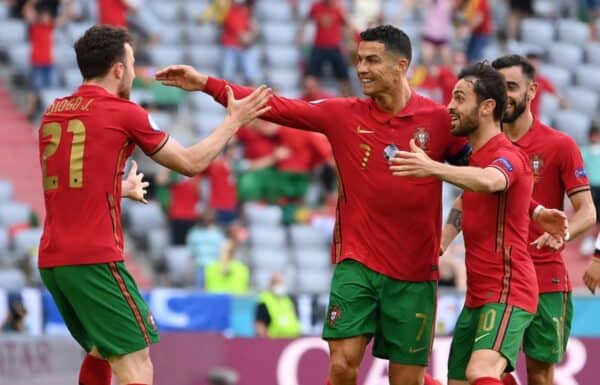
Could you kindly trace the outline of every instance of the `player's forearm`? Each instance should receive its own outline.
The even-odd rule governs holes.
[[[594,205],[590,195],[589,202],[577,208],[575,212],[571,218],[569,218],[569,224],[568,228],[569,236],[569,240],[575,239],[582,234],[586,232],[593,227],[596,222],[596,213]]]
[[[490,168],[492,167],[484,168],[465,166],[454,166],[442,163],[438,163],[433,171],[433,175],[438,178],[453,184],[461,188],[475,192],[493,192],[500,191],[506,188],[506,180],[501,171]]]
[[[201,141],[194,145],[185,149],[184,156],[184,162],[177,167],[180,169],[172,168],[176,171],[188,176],[193,176],[203,171],[223,149],[227,143],[239,128],[239,124],[226,118],[221,125],[216,128],[211,134]]]
[[[458,197],[454,202],[452,208],[444,225],[442,230],[441,241],[441,253],[445,252],[451,243],[462,230],[462,219],[463,215],[462,208],[462,197]]]

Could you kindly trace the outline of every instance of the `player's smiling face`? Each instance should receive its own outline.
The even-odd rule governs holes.
[[[118,90],[118,96],[125,99],[129,99],[132,87],[133,81],[135,77],[134,63],[135,61],[132,48],[130,44],[126,43],[125,46],[125,55],[123,64],[123,73],[120,82]]]
[[[403,75],[403,71],[408,65],[408,61],[400,56],[386,51],[384,43],[373,41],[361,41],[358,47],[356,68],[358,77],[362,87],[363,93],[368,96],[374,96],[381,93],[392,92],[399,87]]]
[[[467,136],[476,130],[479,125],[479,108],[480,104],[475,93],[473,84],[471,80],[460,79],[456,84],[453,91],[452,98],[448,106],[448,110],[451,116],[451,133],[455,136]]]
[[[506,123],[512,123],[522,115],[526,110],[529,103],[535,95],[535,85],[533,81],[529,79],[523,72],[520,66],[513,66],[511,67],[503,68],[498,71],[502,73],[506,80],[507,92],[507,107],[504,115],[502,121]]]

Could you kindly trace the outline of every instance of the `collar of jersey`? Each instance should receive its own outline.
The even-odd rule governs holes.
[[[541,121],[534,116],[534,118],[532,124],[530,128],[525,134],[525,135],[515,142],[513,143],[520,147],[528,147],[533,139],[533,131],[540,127]]]
[[[370,99],[371,113],[374,119],[381,123],[386,123],[395,117],[400,118],[410,117],[414,115],[418,107],[418,97],[415,91],[413,89],[411,95],[408,101],[407,105],[400,111],[395,116],[379,108],[379,107],[375,102],[373,98]]]

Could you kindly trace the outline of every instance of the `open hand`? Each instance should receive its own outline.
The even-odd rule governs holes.
[[[553,250],[559,250],[564,244],[564,239],[561,237],[555,237],[546,232],[529,244],[536,246],[537,249],[540,249],[544,247],[547,247]]]
[[[250,95],[240,99],[236,99],[230,86],[227,84],[226,89],[228,102],[227,103],[227,118],[235,120],[239,126],[244,126],[271,109],[271,106],[265,106],[269,100],[272,93],[272,90],[263,85],[254,90]]]
[[[161,82],[163,85],[181,88],[187,91],[201,91],[205,88],[208,76],[199,72],[191,66],[187,65],[172,65],[158,71],[155,75],[156,80]]]
[[[144,174],[142,173],[137,174],[138,165],[136,161],[132,159],[131,163],[131,167],[126,179],[122,183],[122,196],[127,197],[130,199],[146,204],[148,203],[145,198],[146,190],[149,185],[149,182],[143,180]]]
[[[568,223],[566,215],[561,211],[557,209],[553,209],[543,208],[539,213],[539,214],[535,216],[534,221],[540,225],[545,231],[555,238],[565,238],[567,234],[568,230]]]
[[[411,139],[409,143],[411,151],[410,152],[404,151],[397,151],[395,155],[390,160],[390,169],[394,176],[401,176],[424,177],[431,176],[434,168],[437,162],[431,159],[421,148],[417,146],[414,139]]]

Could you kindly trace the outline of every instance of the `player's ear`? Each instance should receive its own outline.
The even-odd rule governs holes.
[[[538,90],[538,83],[534,81],[531,81],[529,84],[527,91],[528,100],[532,100],[536,97]]]
[[[493,116],[495,107],[496,107],[496,103],[494,99],[489,98],[483,101],[480,106],[480,111],[483,116]]]
[[[119,80],[123,78],[125,71],[125,66],[122,62],[118,62],[114,64],[111,70],[112,71],[115,78],[119,79]]]

